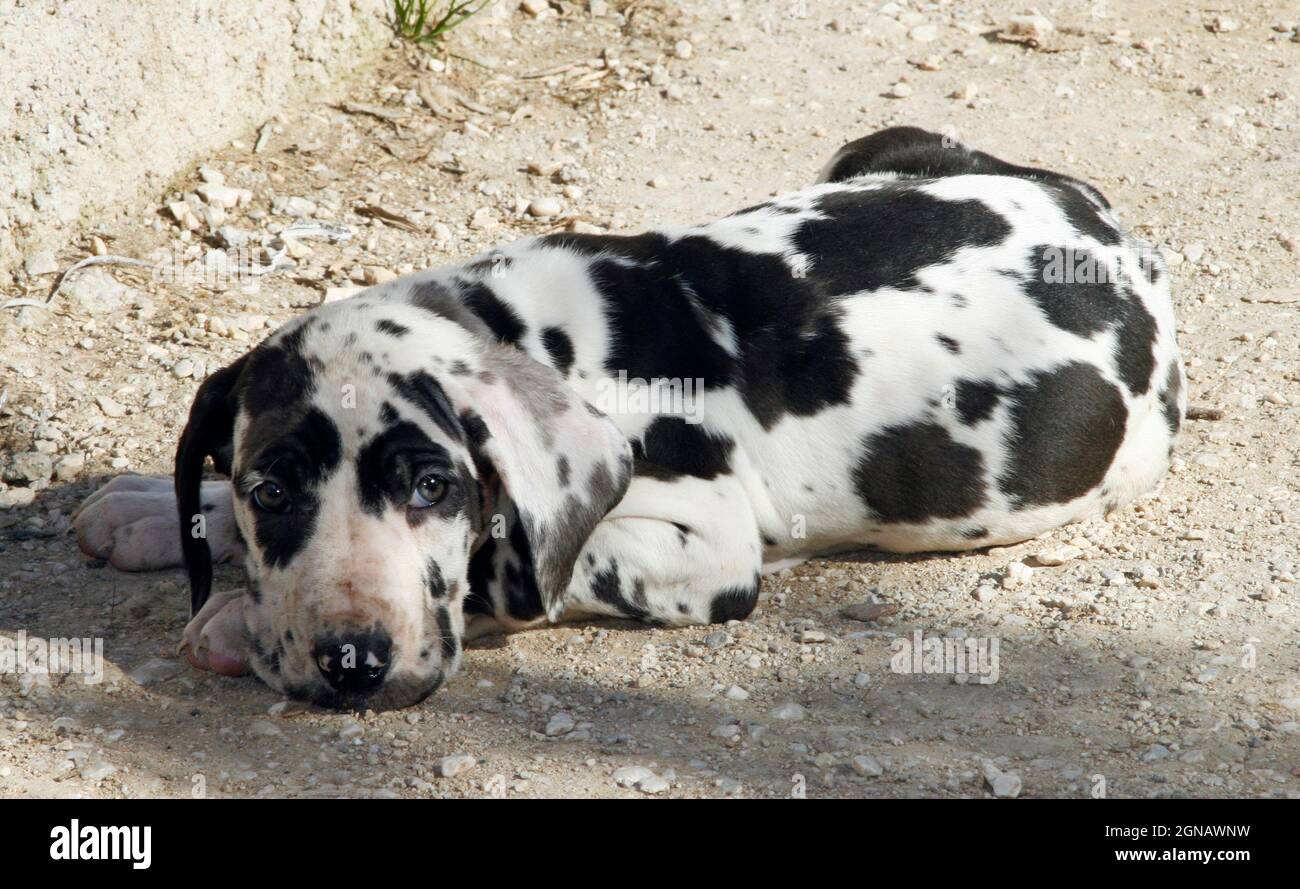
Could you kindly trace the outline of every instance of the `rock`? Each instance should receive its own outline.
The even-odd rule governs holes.
[[[249,203],[253,198],[253,192],[240,188],[235,188],[216,182],[207,182],[193,190],[209,207],[216,207],[222,210],[232,210],[241,205]]]
[[[1010,590],[1019,588],[1028,584],[1032,581],[1034,570],[1022,562],[1013,562],[1008,565],[1002,580],[1002,588]]]
[[[1237,31],[1241,25],[1235,20],[1229,17],[1222,15],[1217,15],[1210,21],[1210,30],[1215,33],[1229,33]]]
[[[1058,548],[1040,551],[1034,557],[1039,566],[1054,567],[1062,565],[1079,557],[1083,551],[1078,547],[1067,545]]]
[[[55,273],[60,269],[55,254],[51,251],[38,251],[27,256],[24,262],[24,268],[28,276],[35,277]]]
[[[348,719],[343,725],[338,732],[338,738],[342,741],[347,742],[361,737],[365,731],[365,727],[360,723],[352,719]]]
[[[687,60],[692,58],[694,54],[694,48],[692,43],[687,40],[678,40],[674,46],[674,52],[677,58],[683,60]]]
[[[1143,763],[1150,764],[1168,759],[1172,753],[1165,745],[1159,744],[1152,744],[1141,754],[1140,758]]]
[[[949,94],[951,98],[964,101],[968,101],[974,99],[978,93],[980,87],[975,83],[968,83]]]
[[[912,28],[908,33],[909,38],[915,42],[924,43],[934,42],[939,36],[937,27],[932,25],[922,25]]]
[[[519,8],[528,14],[534,17],[540,17],[546,15],[551,11],[547,0],[522,0]]]
[[[825,633],[821,631],[809,629],[800,630],[796,640],[802,644],[815,644],[827,642],[827,637]]]
[[[1205,250],[1204,245],[1197,243],[1185,245],[1183,250],[1181,251],[1186,260],[1192,263],[1199,263],[1204,256]]]
[[[889,97],[899,99],[909,97],[912,93],[912,87],[905,82],[900,81],[891,86],[886,95]]]
[[[861,776],[871,778],[878,777],[883,774],[884,769],[877,759],[867,754],[854,756],[850,763],[855,773]]]
[[[885,617],[891,616],[898,611],[898,606],[893,603],[856,603],[845,607],[841,612],[842,616],[851,620],[865,622],[873,622]]]
[[[555,737],[564,735],[572,732],[576,724],[572,716],[565,712],[559,711],[552,715],[548,721],[544,731],[545,735],[549,737]]]
[[[272,213],[276,215],[283,215],[298,218],[310,217],[315,215],[318,208],[316,203],[306,198],[298,196],[276,196],[272,202]]]
[[[746,700],[750,697],[749,692],[737,685],[732,685],[725,691],[725,697],[730,700],[738,701],[742,701]]]
[[[94,782],[98,782],[108,777],[117,772],[117,767],[102,761],[97,761],[92,764],[83,767],[79,773],[82,778]]]
[[[14,454],[5,471],[5,479],[22,483],[41,482],[48,480],[53,473],[53,463],[49,455],[36,451],[31,451]]]
[[[1012,17],[1002,32],[1014,36],[1032,38],[1038,40],[1046,38],[1054,29],[1053,23],[1045,17],[1040,15],[1023,15]]]
[[[64,292],[68,298],[92,315],[115,311],[124,308],[132,301],[133,291],[116,280],[103,269],[91,268],[80,272],[65,285]]]
[[[564,208],[558,199],[551,197],[540,197],[532,200],[528,205],[527,212],[535,218],[550,218],[560,215]]]
[[[329,303],[348,298],[362,291],[365,288],[358,286],[344,285],[342,286],[333,286],[327,287],[322,302]]]
[[[499,223],[494,210],[490,207],[481,207],[474,212],[470,218],[469,225],[472,229],[484,231],[489,231],[497,227]]]
[[[86,459],[84,454],[77,453],[63,456],[55,463],[53,469],[55,478],[60,481],[70,481],[75,479],[85,467]]]
[[[1022,789],[1022,782],[1020,777],[1012,772],[1004,772],[991,763],[985,763],[983,772],[985,781],[996,798],[1002,798],[1013,799],[1018,797]]]
[[[140,685],[146,686],[164,681],[179,675],[185,671],[186,666],[184,661],[179,659],[171,660],[156,658],[147,661],[136,667],[128,674],[130,679]]]
[[[196,231],[202,227],[201,221],[191,206],[183,201],[167,203],[167,210],[179,227],[186,231]]]
[[[184,358],[176,361],[172,366],[171,371],[172,375],[179,379],[185,379],[191,377],[196,363],[190,359]]]
[[[363,268],[363,281],[368,285],[378,285],[395,279],[399,276],[391,270],[380,266],[368,265]]]
[[[618,786],[628,788],[634,788],[648,794],[657,794],[669,789],[670,785],[667,780],[657,775],[648,768],[641,766],[625,766],[616,770],[613,775],[613,779]]]
[[[805,719],[806,714],[806,710],[800,705],[794,702],[784,702],[770,710],[768,715],[774,719],[785,721],[793,721]]]
[[[435,768],[435,772],[439,777],[448,778],[454,778],[469,771],[477,765],[476,757],[466,753],[456,753],[441,758]]]
[[[16,487],[0,492],[0,508],[7,509],[30,505],[35,499],[36,489],[27,487]]]

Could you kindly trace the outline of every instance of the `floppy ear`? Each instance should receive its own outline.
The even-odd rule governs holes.
[[[477,375],[450,378],[465,391],[459,407],[470,445],[479,460],[491,464],[518,513],[531,548],[537,584],[548,619],[557,621],[563,610],[565,593],[581,550],[598,523],[622,499],[631,478],[632,457],[629,442],[611,420],[575,393],[554,370],[535,361],[513,346],[493,343],[485,346]]]
[[[189,577],[191,592],[191,616],[196,615],[207,600],[211,589],[212,572],[210,548],[204,536],[195,534],[194,517],[201,514],[200,488],[205,460],[211,455],[218,470],[227,473],[230,469],[230,452],[236,408],[233,387],[250,356],[245,355],[232,364],[213,373],[200,386],[181,437],[175,459],[174,480],[177,499],[183,561]]]

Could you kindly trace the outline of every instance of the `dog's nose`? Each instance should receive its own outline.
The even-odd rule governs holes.
[[[318,668],[331,687],[340,692],[355,694],[362,694],[374,691],[381,685],[387,673],[391,657],[391,638],[382,631],[348,633],[340,636],[332,636],[318,640],[313,651]]]

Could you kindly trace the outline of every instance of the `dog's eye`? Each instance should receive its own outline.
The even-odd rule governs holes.
[[[419,479],[413,491],[408,506],[415,508],[427,508],[435,505],[444,499],[448,491],[448,485],[446,481],[434,475],[425,475]]]
[[[264,481],[256,486],[252,492],[252,498],[255,505],[260,509],[267,512],[278,513],[287,512],[290,506],[290,499],[287,493],[278,483],[271,481]]]

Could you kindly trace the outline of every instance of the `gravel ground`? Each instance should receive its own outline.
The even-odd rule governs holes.
[[[172,259],[169,276],[130,266],[94,267],[67,283],[48,309],[22,304],[0,311],[0,636],[103,638],[104,681],[28,673],[0,676],[0,796],[608,796],[875,797],[1300,796],[1300,673],[1297,521],[1300,517],[1300,291],[1297,280],[1299,48],[1295,23],[1263,3],[1040,4],[1034,20],[1017,3],[609,2],[527,3],[505,3],[459,30],[434,58],[398,46],[346,89],[251,132],[177,181],[152,204],[107,219],[58,254],[26,257],[27,275],[3,297],[45,299],[58,269],[92,253]],[[661,631],[620,623],[561,627],[473,643],[461,676],[410,711],[346,715],[288,707],[253,679],[226,680],[191,670],[173,652],[188,613],[179,573],[128,575],[82,557],[67,532],[75,505],[111,473],[166,471],[195,383],[302,308],[396,273],[462,259],[505,239],[566,228],[621,231],[712,218],[807,182],[842,142],[900,122],[938,129],[1014,162],[1052,167],[1098,184],[1130,226],[1169,257],[1193,404],[1174,470],[1156,494],[1113,515],[1020,545],[968,554],[813,562],[766,579],[760,610],[743,624]],[[998,641],[998,680],[891,670],[895,639]],[[261,264],[280,254],[283,269],[235,282],[218,273],[225,254]],[[275,237],[307,219],[347,228],[351,240]],[[239,586],[240,572],[223,567],[216,588]]]

